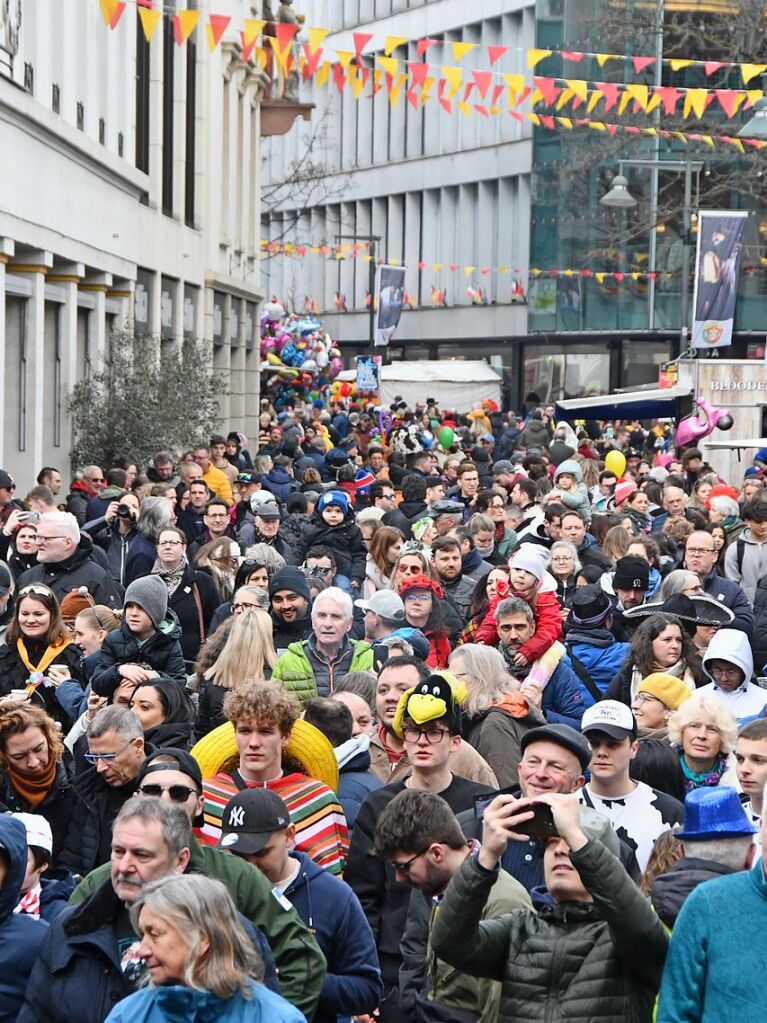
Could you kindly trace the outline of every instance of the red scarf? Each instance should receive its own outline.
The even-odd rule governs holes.
[[[397,765],[402,760],[405,755],[405,750],[395,750],[387,741],[388,733],[384,725],[380,724],[377,727],[378,737],[386,754],[390,764]]]

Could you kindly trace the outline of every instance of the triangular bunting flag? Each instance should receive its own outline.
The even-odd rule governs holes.
[[[377,56],[376,60],[385,73],[393,76],[399,71],[399,61],[394,58]]]
[[[307,80],[313,76],[317,70],[324,51],[321,47],[311,50],[310,45],[305,43],[301,45],[305,56],[305,60],[302,71],[304,79]]]
[[[416,50],[418,56],[422,56],[431,47],[438,44],[438,40],[427,38],[418,40]]]
[[[750,109],[758,100],[762,98],[763,94],[761,90],[748,90],[746,93],[746,101],[743,107],[744,111]]]
[[[209,48],[212,53],[216,49],[226,29],[231,21],[231,17],[225,15],[215,14],[210,14],[208,23],[205,25]]]
[[[489,71],[480,71],[474,70],[472,72],[472,76],[482,98],[485,98],[492,82],[493,74]]]
[[[414,88],[418,86],[423,87],[424,82],[430,70],[430,65],[427,63],[407,61],[406,65],[412,77],[412,87]]]
[[[596,90],[590,94],[587,105],[587,112],[591,113],[599,101],[603,98],[602,93]]]
[[[354,99],[359,100],[366,83],[367,74],[369,74],[369,69],[363,68],[358,70],[358,73],[350,77]],[[365,71],[365,74],[360,73]]]
[[[555,124],[553,116],[549,115],[539,115],[539,123],[548,129],[553,130],[555,129]]]
[[[509,90],[510,94],[520,94],[524,88],[524,76],[520,74],[503,73],[503,77],[504,81]]]
[[[574,108],[587,100],[588,94],[588,82],[581,80],[571,80],[567,79],[566,83],[568,87],[579,101],[573,104]]]
[[[669,62],[671,69],[675,72],[677,72],[692,65],[694,61],[690,59],[675,58],[671,58]]]
[[[138,6],[137,11],[141,24],[143,33],[147,42],[150,42],[160,20],[162,16],[161,10],[148,9]]]
[[[684,99],[683,112],[683,116],[688,117],[691,111],[695,113],[696,118],[701,119],[706,107],[706,101],[709,94],[708,90],[700,88],[692,88],[687,90]]]
[[[616,54],[602,53],[596,53],[596,59],[598,64],[600,68],[604,67],[605,63],[609,60],[615,60],[622,59],[621,55]]]
[[[743,102],[746,98],[744,94],[735,90],[716,90],[715,95],[722,109],[730,119],[733,117]]]
[[[716,148],[713,140],[711,136],[703,134],[700,136],[702,141],[706,144],[712,149]]]
[[[654,88],[654,94],[660,97],[663,105],[664,113],[668,115],[674,114],[680,94],[679,90],[672,86],[658,86]]]
[[[199,12],[190,9],[179,10],[172,20],[176,45],[181,46],[186,42],[196,27],[199,17]]]
[[[466,102],[461,101],[457,101],[456,105],[463,115],[467,117],[470,116],[470,108]]]
[[[620,94],[618,105],[618,113],[623,114],[626,108],[630,102],[632,97],[631,96],[627,89]]]
[[[557,117],[556,120],[558,124],[562,127],[566,128],[567,130],[571,130],[573,126],[572,120],[566,117]]]
[[[498,45],[488,45],[487,48],[490,66],[492,67],[496,62],[508,52],[509,47]]]
[[[258,38],[266,23],[263,19],[245,19],[244,24],[244,29],[240,32],[243,50],[242,57],[243,61],[247,61],[251,54]]]
[[[478,44],[465,42],[454,42],[450,44],[453,58],[454,61],[459,61],[470,52],[477,47]]]
[[[534,84],[541,94],[546,105],[553,105],[562,90],[556,84],[556,79],[536,76],[533,79]]]
[[[656,57],[642,56],[635,56],[631,58],[635,73],[639,74],[646,68],[656,62]]]
[[[595,88],[605,97],[605,112],[609,111],[617,103],[619,96],[619,89],[617,83],[597,82]]]
[[[336,53],[337,58],[344,71],[348,73],[351,65],[351,62],[354,56],[352,51],[337,50]]]
[[[725,62],[709,61],[704,63],[704,72],[707,77],[723,67],[730,66]]]
[[[100,0],[101,12],[106,26],[113,30],[118,24],[127,4],[121,0]]]
[[[527,52],[527,67],[532,69],[541,61],[552,54],[552,50],[538,49],[529,49]]]
[[[581,51],[577,51],[561,50],[561,56],[563,60],[567,60],[573,62],[581,62],[584,55]]]
[[[406,37],[392,36],[386,36],[384,42],[384,52],[387,57],[390,56],[393,50],[404,44],[408,41]]]
[[[649,90],[647,85],[641,84],[630,83],[626,85],[626,91],[629,96],[638,103],[642,110],[646,112],[649,95]]]
[[[457,67],[444,66],[440,69],[450,87],[447,97],[449,99],[456,95],[462,83],[463,77],[462,69]]]
[[[278,23],[275,27],[275,36],[277,45],[273,48],[282,52],[286,51],[299,29],[298,25],[282,23]]]
[[[563,90],[556,104],[556,109],[561,110],[575,95],[572,89],[566,88],[568,89]],[[579,104],[574,103],[574,107]]]
[[[372,34],[357,32],[352,32],[356,59],[358,66],[361,62],[362,51],[369,42],[373,38]]]
[[[308,31],[309,38],[308,45],[309,52],[313,53],[320,48],[327,37],[329,33],[329,29],[323,28],[310,28]]]
[[[486,107],[482,105],[475,104],[474,109],[484,117],[488,117],[489,113]]]
[[[763,64],[742,63],[740,67],[743,83],[744,85],[748,85],[750,81],[758,75],[763,73],[767,69],[767,65]]]

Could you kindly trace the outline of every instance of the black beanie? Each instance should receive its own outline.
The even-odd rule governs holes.
[[[282,590],[291,590],[310,602],[311,598],[305,576],[300,569],[290,566],[286,566],[275,573],[269,581],[268,591],[270,599],[278,592]]]

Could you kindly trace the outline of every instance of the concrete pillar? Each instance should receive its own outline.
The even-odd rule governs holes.
[[[79,286],[80,290],[92,294],[96,305],[91,315],[92,320],[90,336],[91,340],[91,362],[93,371],[98,372],[103,368],[106,352],[106,296],[112,285],[113,281],[112,275],[107,273],[89,274]]]
[[[84,264],[77,263],[64,266],[57,266],[55,273],[48,274],[46,279],[48,283],[54,284],[64,292],[65,297],[60,313],[60,363],[61,375],[60,382],[62,403],[65,407],[68,400],[77,381],[77,334],[78,312],[78,289],[85,272]],[[67,464],[72,444],[71,417],[63,413],[61,420],[61,433],[58,447],[66,454]]]
[[[5,345],[6,331],[5,284],[6,266],[14,252],[14,240],[2,237],[0,241],[0,395],[5,394],[5,372],[6,358]],[[0,416],[0,455],[3,466],[5,462],[4,454],[5,448],[5,418]]]

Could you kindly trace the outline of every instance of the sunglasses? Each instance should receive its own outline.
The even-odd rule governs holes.
[[[21,598],[31,593],[49,598],[55,598],[55,596],[51,590],[47,587],[34,584],[30,584],[20,589],[18,596]]]
[[[158,784],[144,784],[137,789],[142,795],[162,798],[163,794],[167,792],[171,801],[175,803],[184,803],[193,795],[199,795],[198,790],[190,787],[178,784],[165,787]]]

